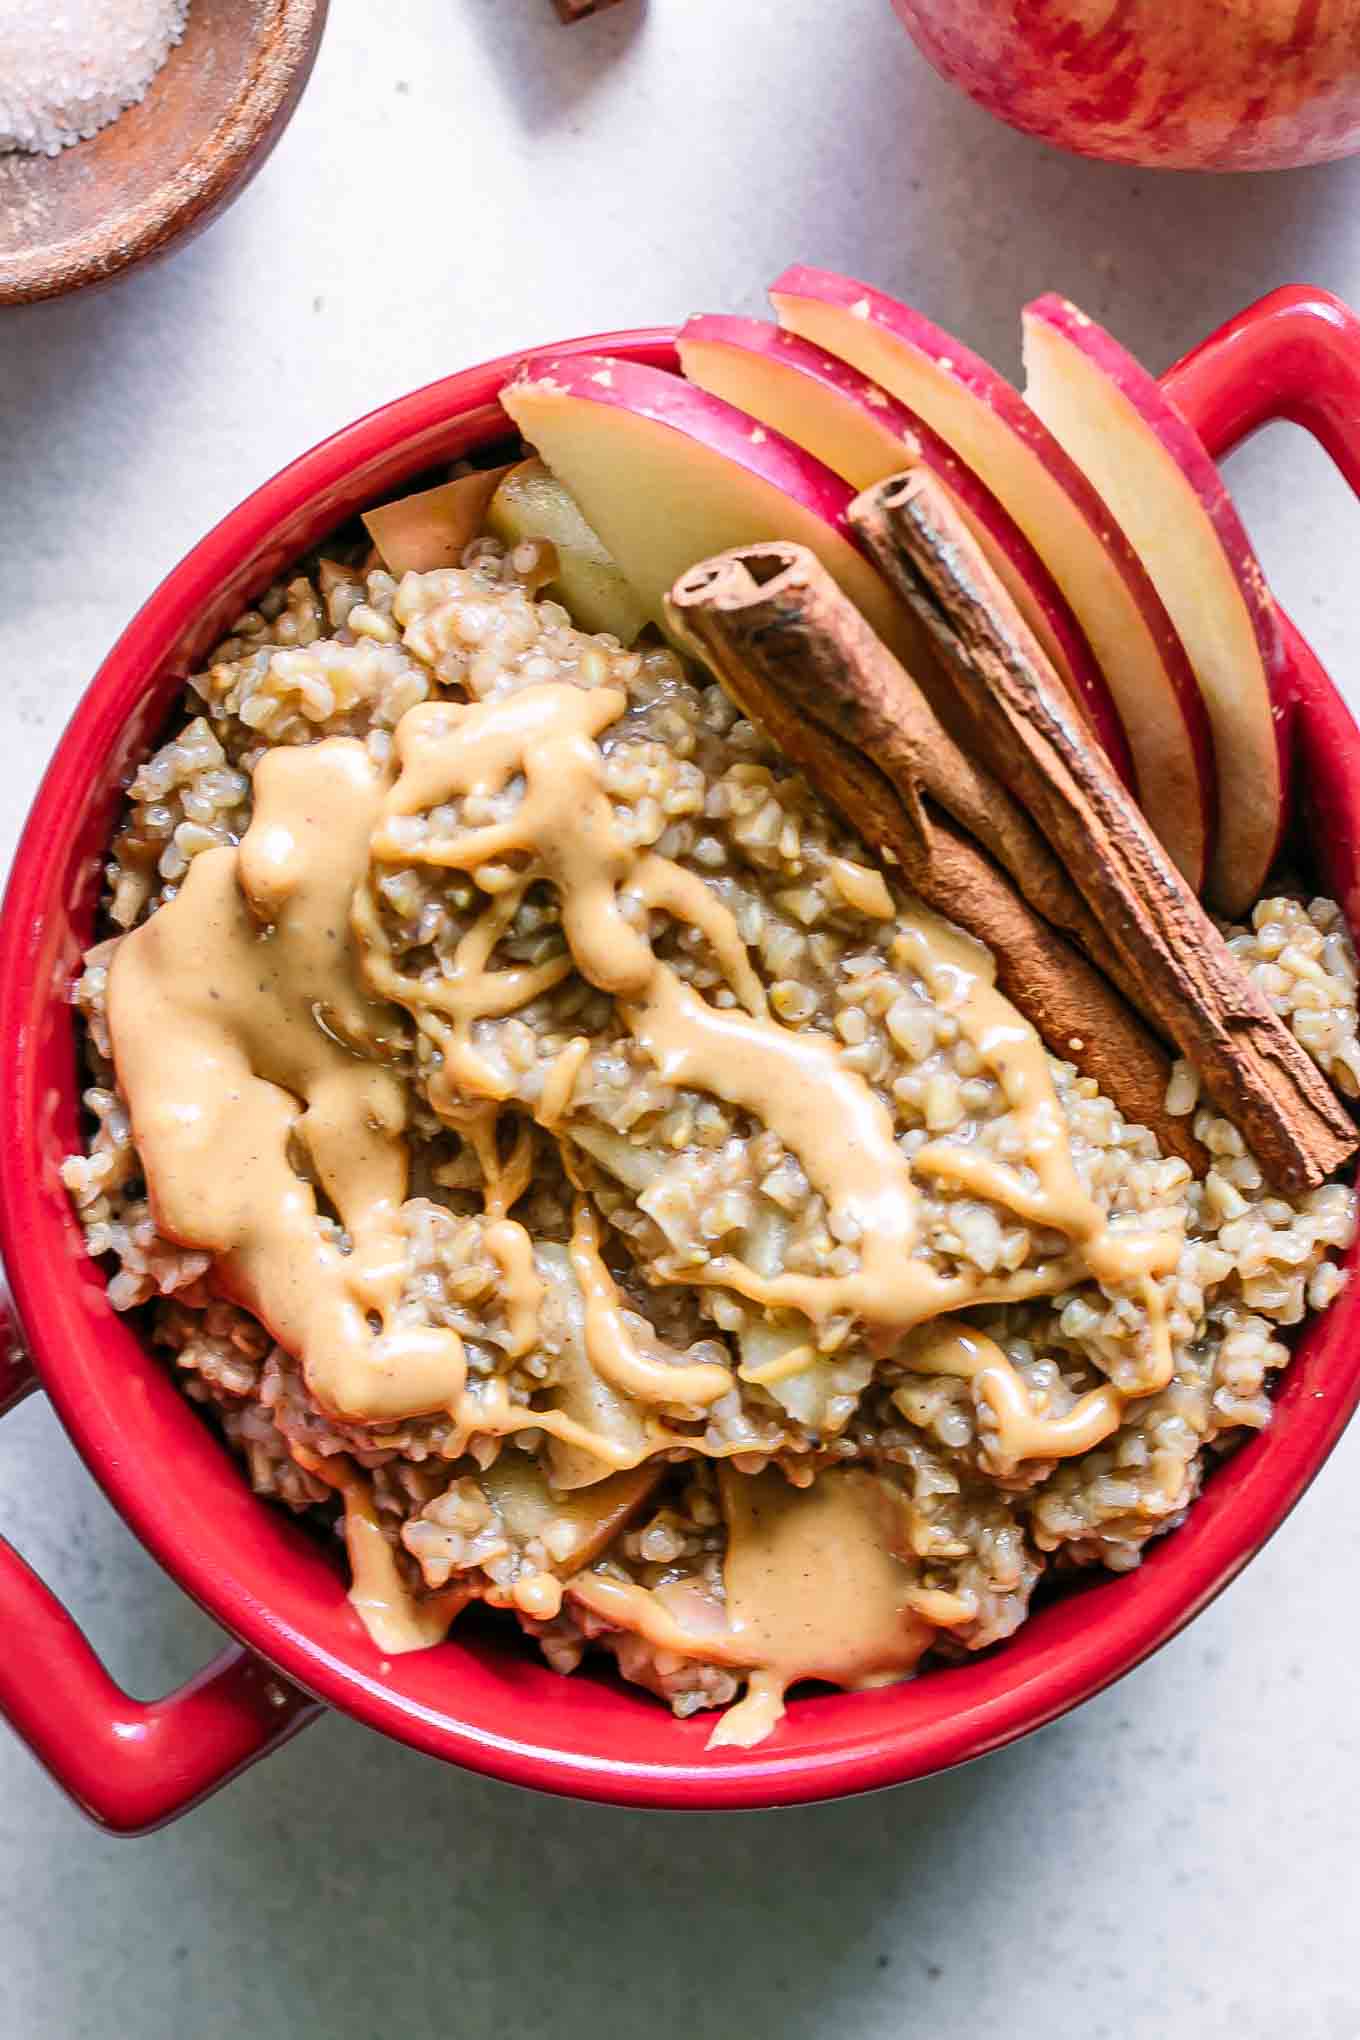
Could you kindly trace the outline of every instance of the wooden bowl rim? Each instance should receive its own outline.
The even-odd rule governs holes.
[[[0,271],[0,308],[54,298],[96,282],[107,282],[168,245],[195,221],[206,222],[277,139],[308,76],[326,18],[329,0],[273,0],[258,35],[248,77],[222,119],[203,135],[194,149],[137,204],[114,207],[95,227],[5,256]]]

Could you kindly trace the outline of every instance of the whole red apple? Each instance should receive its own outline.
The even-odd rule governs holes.
[[[934,68],[992,113],[1023,131],[1082,154],[1152,167],[1236,170],[1287,168],[1329,160],[1360,150],[1360,0],[892,0],[898,14]]]

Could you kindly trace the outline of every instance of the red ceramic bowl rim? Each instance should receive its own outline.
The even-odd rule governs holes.
[[[1352,1287],[1301,1343],[1278,1399],[1276,1421],[1216,1472],[1182,1529],[1156,1545],[1136,1574],[1096,1582],[1040,1608],[1004,1648],[895,1689],[797,1698],[772,1740],[754,1751],[704,1751],[711,1718],[676,1723],[656,1701],[602,1677],[559,1678],[488,1633],[407,1658],[382,1661],[349,1610],[340,1573],[282,1512],[257,1503],[234,1461],[129,1328],[109,1310],[102,1274],[87,1261],[55,1168],[78,1128],[75,1029],[63,996],[92,923],[100,862],[128,766],[147,750],[183,671],[283,566],[361,504],[378,499],[424,467],[490,441],[504,427],[495,393],[523,351],[388,404],[334,435],[252,493],[168,575],[123,634],[77,707],[44,780],[17,850],[0,931],[0,1127],[8,1163],[0,1181],[0,1247],[43,1383],[93,1474],[146,1547],[216,1620],[312,1694],[420,1750],[515,1783],[617,1803],[672,1807],[768,1806],[832,1797],[925,1775],[998,1747],[1090,1697],[1170,1638],[1225,1586],[1280,1523],[1319,1469],[1360,1397],[1360,1284]],[[1360,739],[1334,691],[1294,633],[1298,718],[1329,827],[1317,833],[1326,875],[1354,904]],[[672,330],[651,329],[564,344],[673,366]]]

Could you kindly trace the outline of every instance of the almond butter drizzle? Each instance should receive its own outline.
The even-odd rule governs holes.
[[[193,860],[178,896],[121,941],[110,968],[108,1014],[116,1061],[158,1226],[172,1240],[213,1252],[219,1286],[258,1315],[281,1345],[298,1357],[317,1401],[330,1412],[384,1420],[457,1405],[465,1385],[462,1345],[451,1331],[393,1323],[406,1257],[397,1219],[409,1177],[403,1087],[379,1058],[399,1031],[399,1016],[372,999],[361,982],[348,928],[349,905],[383,801],[381,780],[358,742],[332,738],[317,746],[270,750],[255,771],[255,815],[241,847],[208,850]],[[292,1148],[302,1148],[353,1243],[348,1255],[324,1237],[312,1186],[292,1164]]]
[[[747,1747],[763,1738],[783,1713],[784,1692],[800,1679],[817,1678],[853,1691],[892,1682],[912,1672],[936,1633],[911,1607],[914,1572],[904,1559],[908,1539],[907,1502],[901,1492],[864,1468],[851,1468],[824,1473],[809,1490],[794,1490],[776,1473],[751,1478],[723,1469],[719,1472],[730,1538],[724,1573],[730,1622],[755,1648],[758,1666],[744,1700],[726,1714],[713,1732],[709,1745]]]
[[[570,1041],[559,1053],[545,1077],[536,1114],[539,1124],[549,1131],[553,1130],[568,1113],[575,1084],[590,1052],[590,1043],[587,1037],[579,1036]]]
[[[468,1590],[456,1586],[422,1599],[413,1593],[400,1572],[394,1548],[382,1531],[370,1484],[361,1471],[345,1458],[325,1458],[293,1443],[289,1448],[295,1463],[341,1493],[344,1505],[344,1534],[351,1575],[348,1598],[377,1648],[393,1656],[430,1647],[443,1640],[456,1616],[471,1597]]]
[[[972,1328],[936,1323],[910,1335],[897,1356],[921,1374],[947,1376],[975,1382],[996,1423],[999,1455],[1012,1464],[1028,1459],[1057,1459],[1077,1456],[1095,1447],[1119,1427],[1126,1399],[1107,1383],[1081,1396],[1064,1416],[1055,1417],[1036,1412],[1028,1387],[1002,1348],[989,1336]]]
[[[602,1571],[585,1571],[566,1581],[566,1594],[610,1626],[638,1634],[659,1649],[744,1671],[755,1671],[759,1656],[727,1624],[723,1606],[691,1582],[674,1582],[650,1589]],[[681,1619],[687,1611],[692,1620]]]
[[[595,1571],[567,1582],[567,1594],[605,1621],[640,1633],[657,1648],[748,1673],[748,1692],[715,1727],[709,1745],[747,1747],[765,1738],[783,1714],[785,1691],[800,1680],[816,1678],[852,1690],[893,1682],[911,1673],[937,1631],[914,1604],[920,1595],[908,1553],[907,1501],[898,1489],[862,1467],[825,1471],[808,1489],[795,1489],[775,1470],[751,1477],[724,1468],[720,1476],[729,1540],[724,1567],[725,1611],[692,1588],[687,1594],[643,1589]]]
[[[826,1035],[790,1030],[771,1019],[733,916],[696,874],[623,842],[603,786],[598,738],[627,705],[619,691],[549,683],[492,702],[427,704],[407,712],[395,735],[400,774],[371,847],[377,861],[423,862],[472,874],[512,857],[529,859],[511,892],[499,894],[459,947],[452,979],[412,980],[383,965],[381,926],[371,896],[360,922],[371,982],[418,1013],[431,1008],[455,1021],[448,1049],[461,1086],[476,1081],[475,1021],[500,1012],[514,971],[487,973],[486,964],[506,920],[506,903],[537,877],[553,883],[573,961],[584,977],[617,1000],[619,1015],[667,1081],[716,1095],[776,1132],[824,1195],[838,1235],[859,1242],[860,1268],[845,1276],[762,1275],[731,1255],[718,1255],[690,1279],[729,1288],[766,1307],[799,1309],[815,1323],[847,1310],[877,1327],[905,1330],[940,1312],[975,1302],[1049,1293],[1091,1272],[1110,1282],[1134,1281],[1173,1265],[1180,1243],[1171,1234],[1116,1234],[1078,1181],[1043,1045],[994,986],[992,960],[982,948],[919,906],[903,910],[895,946],[900,962],[917,970],[995,1071],[1022,1133],[1038,1188],[990,1157],[933,1143],[923,1165],[1066,1236],[1078,1250],[1043,1267],[990,1281],[941,1275],[916,1257],[919,1195],[886,1106]],[[620,903],[626,893],[702,931],[745,1011],[712,1007],[660,960]],[[395,822],[459,798],[500,796],[518,776],[524,794],[505,820],[413,845]],[[522,997],[537,996],[556,965],[546,964]],[[491,1073],[493,1094],[505,1095],[504,1080]]]
[[[829,1036],[776,1023],[731,913],[697,874],[624,842],[604,787],[599,737],[626,709],[622,692],[552,683],[490,701],[413,707],[395,731],[396,779],[386,784],[359,744],[343,738],[266,754],[255,774],[255,815],[241,847],[200,854],[176,897],[120,943],[111,968],[108,1020],[158,1225],[170,1238],[214,1253],[220,1287],[249,1306],[299,1361],[321,1407],[363,1421],[450,1411],[462,1440],[537,1428],[553,1440],[557,1484],[577,1488],[673,1448],[711,1450],[635,1405],[710,1405],[733,1385],[725,1367],[673,1366],[639,1351],[600,1249],[598,1219],[582,1197],[570,1249],[539,1247],[508,1214],[533,1168],[530,1134],[501,1162],[495,1120],[512,1087],[475,1030],[552,989],[574,969],[617,1001],[618,1016],[667,1081],[718,1097],[777,1133],[824,1198],[836,1235],[858,1247],[859,1266],[847,1275],[765,1274],[726,1254],[689,1276],[819,1323],[848,1311],[883,1345],[947,1310],[1054,1292],[1087,1277],[1140,1288],[1148,1309],[1160,1386],[1172,1363],[1156,1276],[1175,1266],[1176,1233],[1115,1230],[1080,1183],[1043,1045],[995,987],[989,954],[919,905],[897,904],[892,960],[921,978],[1001,1084],[1026,1169],[938,1139],[907,1159],[885,1104]],[[908,1671],[933,1630],[921,1610],[936,1604],[874,1536],[892,1491],[870,1474],[843,1472],[796,1492],[776,1476],[725,1478],[731,1536],[727,1662],[761,1669],[752,1697],[723,1740],[778,1711],[786,1684],[811,1675],[850,1685]],[[487,1249],[500,1267],[512,1357],[534,1347],[546,1278],[576,1295],[583,1381],[547,1411],[513,1404],[503,1379],[469,1384],[455,1333],[395,1322],[405,1258],[397,1217],[408,1184],[402,1086],[383,1062],[399,1022],[387,1000],[403,1005],[441,1054],[431,1102],[477,1146],[486,1183]],[[940,1274],[919,1257],[919,1174],[946,1181],[1061,1235],[1068,1247],[1040,1266],[994,1277]],[[1080,1452],[1115,1428],[1121,1401],[1098,1389],[1064,1419],[1040,1419],[1001,1350],[966,1330],[920,1347],[936,1371],[974,1375],[1013,1457]],[[400,863],[464,871],[490,895],[442,977],[399,970],[387,940],[373,868]],[[654,953],[639,906],[663,912],[702,932],[741,1008],[711,1006]],[[690,1635],[640,1590],[591,1572],[571,1583],[578,1600],[669,1647],[712,1659],[719,1643]],[[491,964],[530,884],[553,886],[569,953],[536,966]],[[438,837],[401,824],[460,798],[502,796],[518,784],[523,794],[502,820]],[[547,1071],[538,1118],[550,1127],[566,1117],[589,1044],[572,1041]],[[313,1192],[290,1158],[300,1144],[352,1240],[346,1255],[323,1236]],[[845,897],[867,914],[894,905],[879,875],[845,863],[834,875]],[[813,1593],[808,1582],[814,1547],[827,1559],[842,1549],[846,1594]],[[801,1349],[770,1364],[782,1376],[805,1363]]]
[[[574,1227],[570,1250],[573,1269],[585,1306],[584,1334],[587,1356],[596,1373],[622,1393],[643,1403],[710,1405],[732,1389],[733,1377],[727,1368],[714,1364],[675,1366],[643,1356],[627,1327],[614,1280],[600,1253],[600,1224],[587,1198],[576,1199]]]
[[[506,1350],[510,1358],[520,1358],[532,1351],[538,1341],[540,1312],[544,1295],[544,1284],[534,1265],[532,1240],[522,1224],[508,1218],[498,1218],[488,1225],[484,1237],[486,1248],[498,1265],[501,1275],[501,1295],[505,1309],[510,1337]]]

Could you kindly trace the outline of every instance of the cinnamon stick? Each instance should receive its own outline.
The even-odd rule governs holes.
[[[669,602],[673,626],[692,641],[735,701],[923,901],[985,944],[996,958],[998,984],[1036,1028],[1050,1049],[1096,1081],[1130,1121],[1151,1127],[1164,1152],[1178,1154],[1200,1174],[1209,1164],[1186,1119],[1166,1113],[1169,1056],[1091,963],[1051,925],[1038,903],[1089,918],[1039,834],[999,784],[962,754],[905,674],[810,552],[793,544],[769,544],[740,549],[697,566],[675,583]],[[847,700],[864,715],[857,742],[837,712]],[[981,846],[982,841],[1014,875],[1014,883]]]
[[[1211,1101],[1238,1127],[1272,1184],[1294,1195],[1322,1183],[1356,1153],[1360,1134],[1326,1081],[1240,965],[1104,757],[1078,728],[1054,670],[948,500],[923,470],[865,490],[852,507],[851,518],[883,571],[927,629],[968,727],[971,748],[1017,796],[1083,894],[1106,936],[1110,971],[1128,998],[1195,1066]]]
[[[1032,908],[1053,926],[1074,936],[1103,969],[1113,955],[1100,924],[1026,812],[992,773],[969,756],[956,742],[921,690],[808,550],[788,542],[749,546],[732,555],[764,590],[765,602],[758,612],[742,600],[740,613],[763,621],[744,623],[748,660],[758,658],[770,686],[802,716],[868,757],[915,810],[918,795],[928,796],[1007,871]],[[700,587],[704,570],[698,567],[681,585]]]

